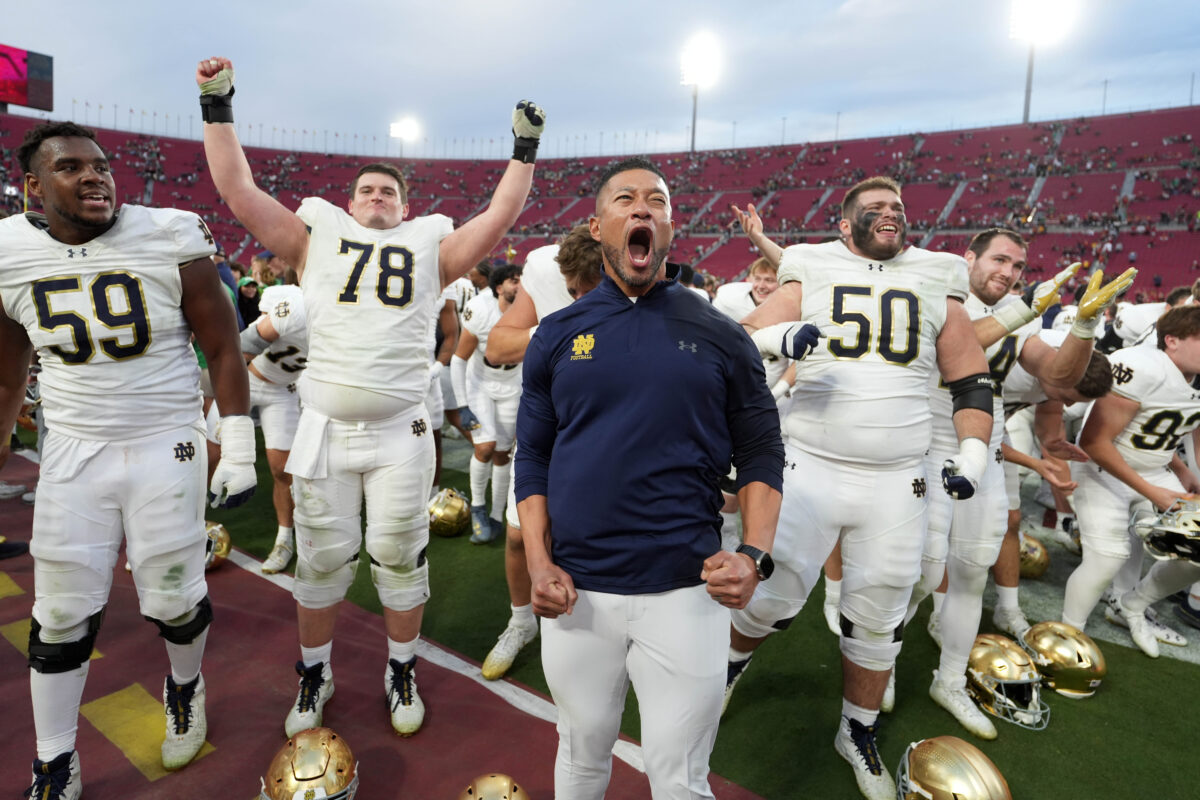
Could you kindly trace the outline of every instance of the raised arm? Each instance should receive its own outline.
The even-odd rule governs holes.
[[[538,142],[545,125],[545,113],[531,101],[519,102],[513,114],[514,153],[486,209],[441,241],[439,259],[443,286],[460,277],[491,252],[514,224],[524,208],[531,187]]]
[[[764,257],[777,268],[781,261],[784,249],[764,235],[764,226],[754,204],[750,203],[744,212],[737,206],[731,204],[730,208],[734,213],[743,232]]]
[[[485,354],[489,362],[499,365],[517,364],[523,361],[526,349],[538,322],[536,308],[532,299],[522,287],[518,287],[517,295],[513,303],[503,314],[489,333]]]
[[[251,170],[234,128],[231,103],[233,93],[233,65],[229,59],[218,57],[199,61],[195,77],[201,91],[204,143],[207,160],[215,187],[236,218],[268,249],[280,255],[301,274],[305,264],[308,241],[307,229],[302,220],[255,184]]]

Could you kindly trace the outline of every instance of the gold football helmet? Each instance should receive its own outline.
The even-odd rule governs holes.
[[[529,800],[529,796],[516,782],[514,778],[504,774],[494,773],[476,777],[459,796],[459,800]]]
[[[1041,676],[1026,652],[1010,639],[998,634],[980,634],[976,639],[969,656],[967,675],[967,690],[974,700],[987,713],[1030,730],[1041,730],[1047,726],[1051,709],[1041,698],[1040,689]]]
[[[1062,622],[1047,621],[1032,626],[1023,638],[1023,646],[1029,653],[1045,684],[1063,696],[1078,699],[1093,695],[1107,673],[1104,656],[1094,641],[1077,628]]]
[[[314,728],[299,732],[288,741],[272,760],[265,777],[261,780],[262,788],[257,800],[312,800],[317,797],[331,800],[353,800],[358,788],[357,764],[349,747],[338,735],[328,728]]]
[[[222,524],[206,520],[206,528],[205,571],[214,569],[222,564],[228,557],[231,551],[231,538],[229,533]]]
[[[430,516],[430,531],[437,535],[445,537],[454,537],[465,531],[470,523],[470,507],[468,501],[458,492],[452,488],[445,488],[440,491],[429,504],[428,508]]]
[[[941,736],[910,744],[900,761],[896,776],[897,796],[901,800],[1012,800],[1011,792],[1003,776],[990,759],[976,747],[961,739],[951,736]]]
[[[1032,536],[1026,535],[1023,539],[1020,550],[1020,577],[1034,579],[1039,578],[1047,571],[1050,561],[1049,553],[1044,544]]]
[[[1130,525],[1130,530],[1143,541],[1145,550],[1158,560],[1175,559],[1200,563],[1200,500],[1179,500],[1172,508],[1161,513],[1143,512],[1135,516]]]

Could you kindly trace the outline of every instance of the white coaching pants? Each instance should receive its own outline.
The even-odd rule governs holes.
[[[628,686],[632,682],[639,702],[643,754],[654,800],[690,800],[713,797],[708,781],[710,755],[715,741],[723,696],[729,643],[729,612],[708,595],[704,584],[652,595],[622,595],[580,590],[572,614],[542,621],[542,658],[544,673],[558,711],[559,744],[555,769],[555,800],[601,800],[609,781],[613,746],[617,739]]]

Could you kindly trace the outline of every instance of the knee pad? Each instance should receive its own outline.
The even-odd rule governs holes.
[[[293,597],[301,607],[314,610],[330,607],[343,599],[354,580],[359,562],[359,556],[357,552],[348,560],[332,570],[317,570],[300,552],[298,556],[293,587]]]
[[[425,550],[421,549],[415,564],[408,566],[388,566],[371,559],[371,575],[381,603],[385,608],[395,611],[408,611],[421,605],[429,599],[428,564],[425,557]]]
[[[148,621],[153,622],[159,629],[161,637],[173,644],[182,645],[190,644],[206,630],[213,618],[213,613],[209,596],[202,598],[194,609],[177,618],[165,621],[150,617],[144,617]]]
[[[390,567],[410,569],[424,563],[426,549],[429,539],[429,518],[427,512],[420,515],[386,524],[368,523],[365,538],[365,546],[372,563]]]
[[[31,622],[28,650],[28,662],[31,669],[44,674],[54,674],[68,672],[83,666],[91,657],[96,637],[103,621],[104,609],[101,609],[83,622],[69,629],[47,631],[44,639],[42,635],[44,629],[35,618]],[[72,637],[71,641],[55,641],[64,637]]]
[[[763,638],[775,632],[787,629],[803,607],[803,602],[794,602],[756,592],[745,609],[731,609],[731,621],[733,626],[740,634],[752,638]]]
[[[903,625],[897,626],[894,630],[883,632],[873,631],[854,623],[843,614],[840,617],[841,636],[840,641],[840,649],[843,655],[853,663],[864,669],[875,671],[891,670],[901,649]]]

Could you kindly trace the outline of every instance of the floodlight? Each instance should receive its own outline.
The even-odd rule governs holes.
[[[1079,0],[1013,0],[1010,24],[1010,37],[1027,42],[1036,47],[1055,43],[1064,37],[1078,16],[1080,9]]]
[[[419,136],[419,126],[415,119],[407,117],[399,121],[392,123],[389,128],[390,137],[406,141],[413,141]]]
[[[702,88],[708,88],[715,84],[720,67],[720,46],[715,36],[707,32],[702,32],[695,35],[687,44],[681,56],[681,84]]]

